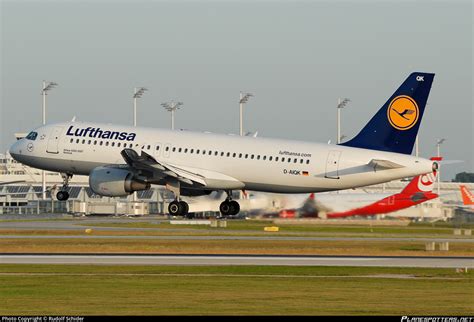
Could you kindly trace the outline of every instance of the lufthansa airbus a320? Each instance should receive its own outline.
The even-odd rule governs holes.
[[[141,190],[149,189],[151,184],[163,185],[175,194],[175,200],[168,206],[169,214],[186,216],[190,207],[181,199],[180,195],[204,195],[216,190],[227,192],[227,198],[221,203],[220,210],[223,216],[238,214],[240,208],[238,202],[232,199],[232,190],[248,190],[285,193],[319,192],[352,188],[376,184],[432,172],[438,164],[427,159],[411,156],[412,150],[435,74],[415,72],[411,74],[372,118],[356,137],[349,141],[339,145],[255,137],[247,137],[105,124],[78,122],[70,122],[41,126],[11,146],[10,153],[15,160],[33,167],[62,173],[64,180],[62,188],[57,194],[57,200],[68,200],[68,181],[74,174],[88,175],[90,187],[95,193],[105,196],[122,196]]]

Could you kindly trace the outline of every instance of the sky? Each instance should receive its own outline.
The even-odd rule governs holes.
[[[133,88],[143,86],[149,89],[138,102],[138,125],[154,127],[170,127],[170,116],[160,104],[172,100],[184,102],[182,109],[176,112],[176,128],[224,133],[239,133],[239,91],[254,94],[244,108],[244,128],[261,136],[323,142],[336,141],[336,107],[338,98],[350,98],[350,102],[342,112],[342,134],[350,138],[357,134],[412,71],[432,72],[436,75],[419,132],[421,156],[428,158],[436,154],[436,140],[446,138],[440,150],[445,159],[464,161],[443,167],[442,180],[451,180],[458,171],[474,172],[473,85],[473,3],[468,0],[438,1],[193,1],[143,1],[78,0],[48,1],[0,0],[1,22],[1,60],[0,151],[6,151],[13,141],[15,132],[26,132],[41,124],[42,106],[41,88],[43,80],[59,83],[47,96],[47,123],[62,122],[76,116],[77,120],[125,124],[133,124]]]

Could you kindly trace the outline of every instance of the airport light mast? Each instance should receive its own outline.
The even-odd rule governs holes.
[[[341,101],[340,97],[339,99],[338,97],[337,114],[337,138],[336,143],[339,145],[342,139],[341,134],[341,129],[340,124],[341,126],[340,117],[340,110],[346,106],[349,101],[350,103],[350,99],[346,98],[345,98]]]
[[[415,156],[418,157],[419,157],[419,137],[417,134],[415,141]]]
[[[441,174],[440,169],[440,165],[438,162],[438,167],[437,172],[438,170],[437,179],[437,193],[439,197],[440,195],[440,180]],[[439,157],[441,156],[440,151],[440,146],[446,139],[444,138],[442,138],[437,140],[437,156]]]
[[[249,99],[249,98],[253,96],[254,95],[250,93],[246,93],[245,96],[241,91],[240,93],[240,98],[239,102],[240,108],[240,136],[243,136],[243,105],[247,103]]]
[[[42,95],[43,100],[42,109],[42,124],[45,125],[46,123],[46,98],[47,92],[51,90],[58,85],[57,83],[53,82],[47,82],[43,80]],[[42,199],[45,200],[46,198],[46,177],[44,169],[42,172]]]
[[[142,87],[138,88],[135,87],[134,89],[134,93],[133,97],[134,101],[133,122],[134,127],[138,126],[137,125],[137,100],[139,97],[140,99],[146,90],[147,92],[147,88]]]
[[[167,111],[171,112],[171,129],[174,130],[174,112],[181,108],[182,104],[183,105],[185,104],[181,102],[174,102],[173,100],[169,102],[165,102],[161,104]]]

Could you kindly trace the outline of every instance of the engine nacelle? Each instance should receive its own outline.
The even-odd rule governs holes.
[[[89,185],[93,192],[100,195],[114,197],[125,196],[134,192],[135,191],[146,190],[150,188],[150,184],[136,179],[134,178],[133,173],[125,169],[124,169],[103,166],[93,169],[89,175]]]

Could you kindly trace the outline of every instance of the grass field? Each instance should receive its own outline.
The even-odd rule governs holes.
[[[452,224],[414,224],[404,227],[379,226],[375,227],[346,225],[331,226],[314,224],[308,225],[289,224],[280,226],[280,232],[266,233],[262,228],[272,224],[267,221],[228,220],[228,228],[212,228],[208,226],[184,225],[172,225],[166,222],[158,223],[156,219],[140,219],[135,222],[129,220],[120,223],[115,221],[109,223],[97,222],[87,223],[87,227],[93,227],[91,232],[86,239],[72,238],[76,236],[86,236],[82,220],[74,221],[69,227],[78,229],[0,229],[0,234],[6,237],[10,235],[25,235],[25,238],[0,238],[0,252],[7,253],[113,253],[204,254],[290,254],[313,255],[378,255],[401,256],[474,256],[474,243],[451,242],[449,252],[425,252],[425,242],[415,240],[419,238],[435,238],[468,239],[473,240],[474,236],[454,236]],[[351,237],[366,238],[366,240],[350,241],[271,240],[240,240],[236,239],[220,240],[187,240],[183,238],[174,239],[112,238],[93,238],[97,236],[164,236],[236,236],[327,237]],[[71,236],[71,238],[61,239],[50,238],[40,239],[28,238],[27,235],[52,235]],[[371,237],[385,238],[390,237],[414,238],[412,241],[386,241],[370,240]],[[111,227],[112,230],[101,230],[95,227]]]
[[[0,265],[0,315],[171,315],[175,314],[278,315],[356,314],[365,315],[473,315],[474,286],[472,273],[458,274],[450,269],[366,268],[325,267],[211,267],[137,266]]]
[[[145,253],[168,254],[264,254],[321,255],[400,256],[474,256],[474,243],[450,243],[450,250],[446,252],[431,252],[425,251],[425,244],[421,242],[342,241],[272,240],[190,240],[180,239],[176,240],[158,239],[99,239],[91,237],[86,239],[76,239],[72,238],[60,239],[8,239],[4,238],[0,239],[0,253]]]
[[[412,237],[415,236],[424,237],[428,235],[433,236],[453,235],[453,225],[449,224],[439,225],[434,225],[412,224],[406,227],[394,226],[371,226],[369,221],[366,226],[354,225],[341,225],[333,226],[313,224],[279,224],[280,230],[280,234],[294,234],[317,235],[321,236],[338,234],[339,235],[353,236],[357,235],[362,236],[399,236],[404,235]],[[161,230],[169,230],[174,229],[187,230],[199,232],[204,230],[208,232],[216,233],[231,232],[261,233],[264,227],[273,225],[271,221],[244,220],[232,220],[227,222],[228,226],[225,228],[216,228],[210,229],[209,226],[189,225],[173,225],[165,222],[161,223],[147,222],[142,221],[136,222],[129,222],[119,223],[115,222],[107,223],[97,223],[93,226],[100,227],[127,228],[155,228]],[[78,222],[78,226],[83,225]]]

